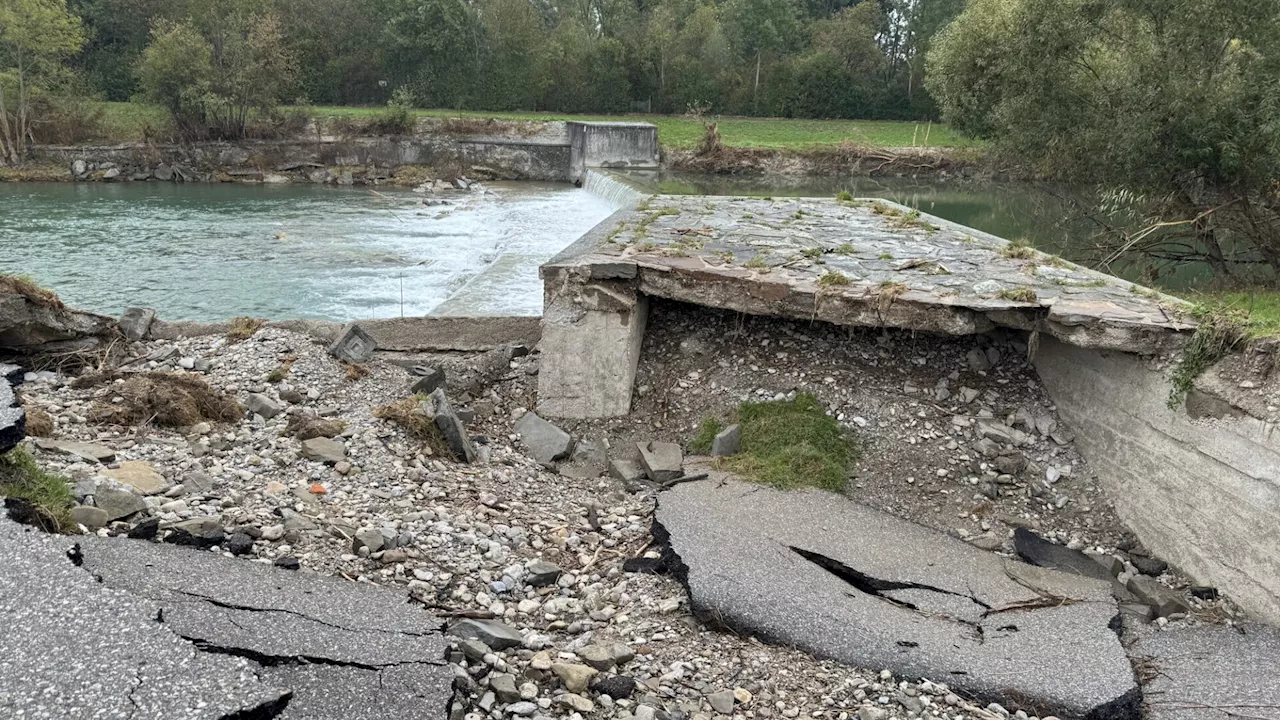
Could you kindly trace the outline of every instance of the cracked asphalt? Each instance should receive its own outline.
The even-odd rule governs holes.
[[[1003,701],[1016,696],[1065,717],[1128,720],[1138,717],[1140,690],[1124,649],[1110,625],[1117,613],[1106,582],[1039,569],[1021,574],[1017,563],[977,549],[942,534],[817,490],[783,492],[736,481],[708,467],[709,479],[679,486],[661,495],[655,517],[678,560],[676,570],[686,583],[695,609],[726,626],[857,666],[885,667],[908,677],[940,678],[980,698]]]
[[[131,720],[289,718],[357,720],[392,717],[444,717],[451,689],[440,620],[408,603],[407,593],[230,559],[179,547],[118,538],[49,536],[0,518],[0,603],[11,626],[0,638],[0,717],[21,711],[23,718]]]

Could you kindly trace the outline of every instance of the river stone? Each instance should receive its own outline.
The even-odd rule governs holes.
[[[110,463],[115,461],[116,455],[115,450],[99,444],[70,441],[65,441],[42,438],[37,438],[35,442],[36,446],[43,450],[65,454],[80,458],[89,462],[98,463]]]
[[[250,413],[259,415],[266,419],[271,419],[283,411],[284,407],[264,394],[256,393],[248,396],[245,406]]]
[[[734,695],[732,690],[725,690],[712,693],[707,696],[708,702],[717,713],[723,715],[731,715],[733,711],[735,700]]]
[[[527,412],[515,423],[515,428],[534,459],[545,466],[550,466],[555,462],[569,456],[573,446],[572,437],[563,430],[532,412]]]
[[[679,444],[667,442],[651,442],[647,443],[637,443],[640,453],[640,461],[649,479],[655,482],[664,482],[678,478],[683,475],[683,452]]]
[[[1169,588],[1153,578],[1145,575],[1136,575],[1127,582],[1126,588],[1143,602],[1152,607],[1158,617],[1167,617],[1174,613],[1189,611],[1189,607],[1185,599],[1180,593]]]
[[[350,323],[343,328],[338,338],[329,349],[330,354],[342,361],[354,364],[362,364],[371,359],[376,346],[375,340],[366,332],[355,323]]]
[[[136,342],[143,340],[147,335],[156,316],[156,310],[149,308],[130,307],[126,309],[118,322],[118,326],[127,339]]]
[[[105,511],[108,522],[122,519],[144,510],[149,506],[141,496],[127,490],[113,488],[100,485],[93,497],[95,505]]]
[[[164,478],[150,463],[143,461],[125,461],[120,463],[118,468],[103,470],[104,475],[122,484],[132,487],[143,495],[153,495],[162,494],[170,488],[170,484]]]
[[[712,456],[719,457],[727,457],[736,455],[740,452],[741,440],[741,430],[737,423],[726,428],[715,436],[713,440],[711,452]]]
[[[498,701],[504,703],[510,703],[519,701],[521,697],[515,683],[515,677],[511,674],[502,673],[493,675],[489,681],[489,685],[496,695]]]
[[[635,483],[643,479],[645,476],[644,470],[640,467],[639,463],[633,460],[620,458],[615,458],[610,460],[609,465],[609,472],[610,476],[623,482],[628,485]]]
[[[183,545],[206,549],[222,544],[225,539],[224,529],[220,521],[216,516],[191,518],[171,525],[169,534],[164,537],[165,542],[177,545]]]
[[[165,164],[159,164],[153,172],[154,177],[158,180],[167,182],[173,180],[174,176],[174,172],[173,168]]]
[[[600,645],[591,644],[581,649],[577,653],[583,662],[599,671],[607,671],[614,667],[615,663],[613,653],[611,649]]]
[[[448,628],[448,634],[456,637],[479,640],[495,650],[504,650],[521,646],[524,638],[517,630],[503,623],[492,620],[465,619]]]
[[[597,670],[586,665],[570,663],[554,663],[551,669],[562,681],[566,689],[571,693],[582,693],[586,691],[592,678],[598,674]]]
[[[72,516],[76,523],[90,530],[95,530],[105,526],[109,521],[108,513],[103,508],[88,506],[77,506],[72,509]]]
[[[542,587],[554,584],[562,574],[562,570],[555,564],[542,559],[531,562],[526,568],[526,582],[533,587]]]
[[[302,453],[305,458],[330,465],[334,465],[346,459],[345,447],[340,443],[332,439],[323,437],[318,437],[302,441]]]

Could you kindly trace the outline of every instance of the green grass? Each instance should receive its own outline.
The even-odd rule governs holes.
[[[35,506],[52,521],[53,527],[45,528],[52,531],[73,532],[76,525],[69,512],[75,501],[74,491],[66,478],[43,471],[31,454],[25,447],[18,447],[0,457],[0,495],[27,500]]]
[[[946,125],[897,121],[834,120],[800,120],[780,118],[724,117],[700,119],[686,117],[641,114],[631,115],[579,115],[556,113],[522,112],[460,111],[442,110],[413,110],[415,117],[495,119],[525,121],[570,120],[601,121],[646,121],[657,125],[662,146],[675,149],[685,149],[697,146],[704,133],[704,122],[717,122],[723,144],[730,147],[793,150],[834,147],[846,142],[874,147],[909,147],[913,145],[926,146],[924,140],[927,132],[929,147],[950,148],[976,147],[977,143],[952,131]],[[159,130],[167,125],[167,114],[157,106],[134,103],[104,103],[105,114],[104,121],[109,139],[120,142],[141,140],[146,126]],[[367,118],[386,112],[386,107],[347,107],[317,106],[306,108],[282,108],[287,111],[304,109],[319,118]]]
[[[843,427],[828,414],[812,394],[801,394],[792,400],[740,404],[730,421],[740,425],[742,443],[739,455],[723,459],[724,466],[747,480],[785,489],[807,486],[814,486],[834,491],[843,491],[850,467],[859,455],[858,447]],[[688,445],[693,452],[709,452],[712,438],[723,428],[718,420],[708,420],[703,423],[699,433]]]
[[[1247,337],[1255,339],[1280,336],[1280,289],[1254,289],[1227,291],[1181,291],[1173,293],[1209,308],[1231,311],[1242,315]]]

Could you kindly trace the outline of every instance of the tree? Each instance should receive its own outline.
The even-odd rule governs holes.
[[[754,58],[753,104],[757,104],[761,77],[762,58],[767,53],[785,51],[797,41],[800,29],[798,4],[793,0],[729,0],[723,5],[724,21],[740,51],[746,56]]]
[[[1100,260],[1115,263],[1139,253],[1153,276],[1191,262],[1208,262],[1219,276],[1237,275],[1241,267],[1264,266],[1280,272],[1280,96],[1280,5],[1238,0],[972,0],[964,11],[939,37],[928,61],[927,85],[942,105],[944,117],[956,128],[978,136],[1058,177],[1098,183],[1106,204],[1092,215],[1107,232]],[[1135,228],[1116,219],[1136,218]]]
[[[291,54],[285,50],[279,17],[249,2],[210,1],[182,22],[157,21],[138,71],[146,97],[168,108],[182,135],[195,139],[240,139],[247,135],[252,112],[265,117],[275,115],[282,92],[293,83],[294,63]]]
[[[62,67],[62,63],[82,47],[85,40],[81,20],[68,11],[65,0],[0,0],[0,164],[18,165],[25,158],[29,144],[33,139],[33,125],[39,120],[32,113],[32,101],[46,79]]]

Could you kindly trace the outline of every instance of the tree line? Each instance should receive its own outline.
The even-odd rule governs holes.
[[[637,111],[811,117],[923,119],[936,111],[923,85],[924,57],[933,36],[964,7],[961,0],[68,0],[68,10],[82,20],[86,42],[69,64],[81,74],[88,90],[108,100],[136,99],[147,89],[143,55],[160,33],[187,32],[182,50],[202,57],[191,41],[203,35],[214,63],[232,62],[256,33],[259,42],[273,41],[286,65],[272,67],[278,100],[286,104],[381,105],[394,98],[420,107],[601,113]],[[0,0],[4,2],[55,2],[61,0]]]

